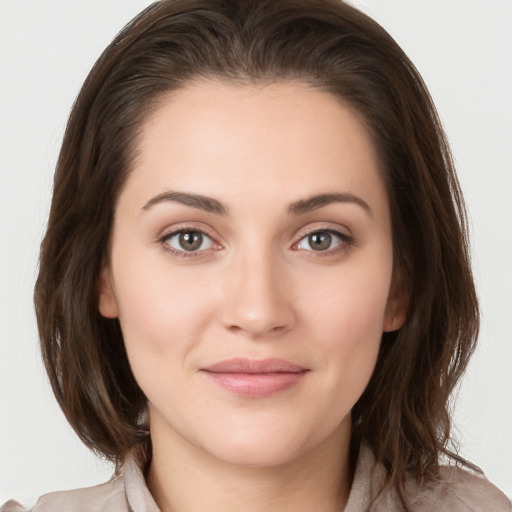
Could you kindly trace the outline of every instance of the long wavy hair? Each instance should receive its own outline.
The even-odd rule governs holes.
[[[214,78],[237,84],[297,81],[325,90],[356,111],[365,124],[376,149],[391,208],[395,267],[408,293],[408,315],[400,331],[384,333],[375,372],[353,410],[353,447],[366,442],[387,472],[388,484],[402,492],[407,474],[419,480],[436,478],[441,454],[457,457],[449,450],[450,430],[449,398],[473,353],[479,324],[478,306],[469,262],[466,214],[448,145],[429,93],[416,69],[391,36],[371,18],[339,0],[165,0],[151,5],[121,31],[100,57],[87,78],[71,112],[55,174],[53,198],[46,235],[42,243],[39,274],[35,290],[35,303],[44,362],[56,397],[70,424],[88,447],[121,466],[127,451],[150,451],[151,445],[145,414],[146,400],[130,369],[118,320],[104,319],[98,312],[98,277],[107,254],[117,198],[130,171],[142,125],[164,96],[199,78]]]

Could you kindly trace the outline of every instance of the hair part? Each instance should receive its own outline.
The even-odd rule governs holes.
[[[372,19],[339,0],[164,0],[149,7],[124,28],[99,58],[81,89],[71,112],[55,174],[53,198],[46,235],[42,243],[39,274],[35,290],[35,303],[44,362],[55,394],[66,417],[86,446],[120,466],[128,450],[150,450],[150,438],[145,414],[146,399],[131,373],[118,320],[102,318],[98,310],[98,279],[106,261],[116,202],[135,159],[142,126],[164,96],[197,80],[212,79],[238,84],[296,81],[324,89],[356,112],[370,133],[387,187],[392,216],[395,274],[407,295],[408,315],[400,331],[384,333],[376,368],[367,388],[353,409],[353,446],[363,440],[387,470],[388,484],[402,491],[407,473],[418,479],[437,477],[440,454],[455,455],[449,451],[450,429],[449,397],[464,371],[475,345],[479,322],[477,301],[469,261],[466,212],[446,139],[428,91],[416,69],[389,34]]]

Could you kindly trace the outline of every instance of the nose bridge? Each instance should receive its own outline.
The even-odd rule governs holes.
[[[240,248],[233,256],[226,280],[226,285],[222,315],[222,322],[224,326],[232,330],[243,331],[252,336],[259,336],[278,331],[284,330],[290,326],[294,318],[291,298],[287,292],[286,279],[286,274],[280,261],[279,255],[274,253],[272,247],[256,248],[251,243],[252,247]]]

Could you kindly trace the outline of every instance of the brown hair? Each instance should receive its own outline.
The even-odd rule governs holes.
[[[363,440],[387,470],[389,484],[402,490],[407,471],[419,479],[436,477],[440,454],[451,454],[446,447],[450,437],[449,396],[464,370],[474,348],[478,327],[478,309],[469,262],[465,210],[450,154],[437,114],[424,83],[409,59],[381,26],[357,10],[337,0],[168,0],[154,4],[132,21],[104,51],[89,75],[72,109],[55,175],[54,191],[47,232],[42,244],[39,275],[34,293],[43,357],[57,399],[69,422],[87,446],[121,465],[127,451],[142,447],[148,449],[150,441],[144,414],[147,403],[130,370],[118,321],[104,318],[98,312],[97,280],[106,256],[116,200],[129,173],[142,124],[163,95],[203,76],[237,83],[297,80],[328,91],[360,114],[373,139],[387,186],[392,215],[396,272],[408,292],[408,315],[401,330],[383,335],[379,358],[369,385],[353,409],[353,445]]]

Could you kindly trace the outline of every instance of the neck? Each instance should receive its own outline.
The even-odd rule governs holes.
[[[349,464],[349,450],[350,426],[341,425],[340,429],[322,443],[291,461],[268,467],[246,467],[219,460],[181,439],[166,435],[164,439],[152,433],[153,457],[147,475],[147,484],[161,512],[226,512],[243,510],[247,512],[301,512],[331,512],[343,510],[347,502],[351,483],[351,474]]]

